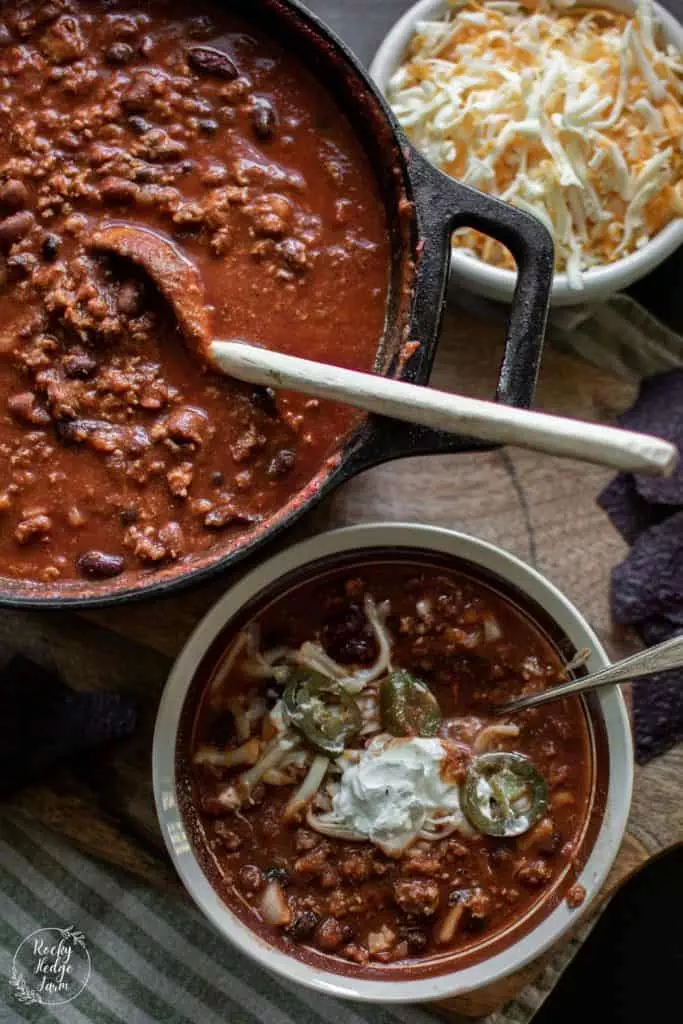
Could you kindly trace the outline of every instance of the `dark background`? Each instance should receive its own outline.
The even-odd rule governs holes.
[[[556,988],[533,1020],[538,1024],[683,1024],[683,845],[655,859],[618,893]],[[307,6],[318,14],[348,44],[366,66],[389,28],[412,3],[405,0],[307,0]],[[676,330],[683,330],[683,248],[658,269],[631,290],[633,295]],[[668,0],[664,5],[683,21],[683,0]]]

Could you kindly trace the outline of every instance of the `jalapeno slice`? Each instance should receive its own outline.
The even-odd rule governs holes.
[[[284,710],[289,720],[315,749],[334,758],[343,753],[346,743],[359,732],[361,725],[360,711],[354,699],[335,681],[315,671],[301,669],[294,672],[283,695]]]
[[[512,837],[520,835],[527,831],[543,817],[547,809],[547,789],[545,781],[530,759],[518,753],[495,752],[482,755],[473,759],[468,768],[461,789],[462,809],[473,827],[483,834],[499,837]]]
[[[438,702],[429,688],[423,681],[404,670],[395,670],[384,679],[380,688],[380,707],[383,725],[393,736],[406,736],[429,737],[436,735],[441,721],[441,714]]]

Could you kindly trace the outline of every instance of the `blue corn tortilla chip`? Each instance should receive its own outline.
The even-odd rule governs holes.
[[[619,422],[623,427],[667,439],[677,446],[683,455],[683,370],[674,370],[647,378],[641,384],[639,395],[632,407],[619,417]],[[683,458],[670,478],[653,477],[639,474],[635,476],[635,483],[639,494],[647,502],[660,505],[683,506]]]
[[[639,494],[633,474],[620,473],[602,490],[597,499],[598,505],[606,512],[612,523],[627,543],[632,544],[639,535],[678,510],[676,506],[652,505]]]
[[[113,740],[129,735],[135,728],[136,717],[134,703],[128,696],[109,693],[84,693],[71,691],[57,675],[22,657],[15,657],[0,671],[0,693],[2,712],[0,719],[0,796],[4,796],[39,777],[55,765],[82,751],[97,748]]]
[[[641,681],[635,680],[633,686],[633,711],[636,760],[641,764],[664,753],[683,738],[683,670],[673,670],[656,674]],[[651,645],[663,642],[683,632],[683,626],[675,625],[663,616],[653,616],[637,625],[637,630],[646,644]]]
[[[654,757],[662,754],[683,739],[683,674],[679,669],[656,674],[641,683],[634,683],[634,701],[633,705],[634,733],[637,761],[642,764]]]
[[[657,615],[671,616],[679,614],[678,610],[683,606],[683,510],[639,535],[625,560],[612,571],[611,602],[614,620],[620,624],[633,624]]]
[[[674,623],[667,617],[660,615],[653,615],[647,619],[637,623],[634,627],[642,639],[646,646],[652,646],[663,642],[677,633],[680,627]]]

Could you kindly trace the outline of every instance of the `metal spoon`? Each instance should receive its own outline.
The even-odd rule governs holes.
[[[669,640],[628,657],[594,673],[506,703],[495,707],[495,713],[501,715],[544,704],[561,698],[601,687],[650,675],[669,669],[683,667],[683,633]]]

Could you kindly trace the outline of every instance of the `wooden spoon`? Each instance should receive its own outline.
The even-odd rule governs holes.
[[[576,458],[626,471],[670,476],[675,466],[678,454],[675,446],[659,438],[601,425],[499,404],[398,381],[378,375],[349,370],[271,351],[244,342],[215,340],[208,345],[209,362],[224,372],[249,383],[269,386],[278,389],[288,388],[311,396],[338,401],[378,414],[495,443],[512,444],[558,456]]]
[[[187,344],[195,354],[214,368],[248,383],[290,389],[319,398],[338,401],[373,413],[490,442],[516,445],[564,457],[571,457],[631,472],[669,475],[675,467],[678,453],[673,445],[656,437],[447,393],[373,374],[345,369],[275,352],[240,341],[211,340],[209,319],[203,298],[202,279],[196,267],[167,238],[137,225],[116,223],[103,226],[90,240],[90,247],[97,252],[108,252],[129,260],[145,270],[172,308]]]

